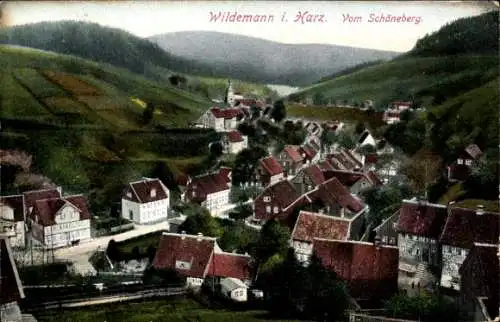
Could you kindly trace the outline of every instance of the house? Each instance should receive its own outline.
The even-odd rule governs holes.
[[[170,192],[162,182],[158,179],[145,179],[143,180],[129,183],[123,193],[121,202],[122,210],[122,217],[138,224],[147,224],[166,220],[168,217],[168,213],[170,205]]]
[[[325,175],[320,166],[316,165],[311,165],[301,169],[297,174],[297,175],[290,180],[295,187],[297,191],[301,194],[303,194],[312,190],[325,181],[326,181]]]
[[[302,155],[300,154],[298,146],[286,145],[282,151],[279,154],[277,158],[278,161],[284,169],[286,177],[290,176],[294,176],[302,166],[304,159]]]
[[[225,278],[220,281],[221,289],[221,293],[226,297],[237,302],[246,302],[248,297],[247,298],[248,287],[246,284],[237,279],[233,278]]]
[[[163,233],[156,253],[152,265],[155,269],[171,269],[175,270],[182,276],[186,278],[186,282],[189,287],[197,287],[201,286],[207,277],[214,277],[213,281],[216,279],[221,279],[229,277],[239,279],[244,283],[250,283],[252,279],[251,274],[251,266],[250,257],[246,255],[241,255],[223,252],[217,244],[216,238],[204,236],[202,234],[194,235],[185,234],[183,231],[181,234],[169,233]]]
[[[269,185],[272,185],[284,179],[284,170],[281,165],[274,157],[270,156],[260,160],[255,170],[254,179],[256,182],[265,187]]]
[[[299,152],[301,155],[305,164],[309,164],[318,162],[321,156],[320,150],[321,150],[320,146],[318,146],[314,140],[311,140],[299,148]]]
[[[352,194],[358,195],[364,190],[373,187],[377,187],[383,184],[376,174],[372,171],[362,172],[349,171],[341,170],[328,170],[323,172],[326,179],[330,179],[335,177],[339,180],[342,185],[346,186]]]
[[[482,155],[482,152],[479,147],[475,144],[471,144],[464,149],[458,156],[454,162],[448,166],[448,179],[451,181],[463,181],[467,179],[470,175],[475,166],[476,166]]]
[[[396,226],[399,219],[399,210],[394,213],[394,214],[387,218],[378,226],[374,228],[375,236],[375,240],[379,243],[385,245],[397,246],[398,234],[396,230]]]
[[[468,316],[468,321],[492,321],[500,316],[500,301],[499,297],[500,293],[499,277],[500,275],[499,262],[500,252],[497,253],[499,243],[491,244],[474,243],[474,245],[469,252],[466,259],[460,268],[461,283],[460,290],[460,298],[459,302],[462,309]]]
[[[440,286],[454,290],[460,290],[460,277],[459,270],[475,243],[488,244],[493,244],[497,243],[499,239],[500,223],[500,213],[485,211],[484,207],[480,206],[476,209],[462,208],[453,204],[448,207],[448,215],[440,239],[442,254],[442,268]]]
[[[360,136],[357,143],[358,147],[367,146],[365,145],[370,145],[374,147],[376,147],[376,141],[375,139],[370,132],[371,131],[365,130]]]
[[[239,131],[233,130],[235,131],[230,131],[226,133],[223,140],[223,144],[225,152],[231,154],[236,154],[245,149],[248,147],[248,140],[247,136],[243,136]]]
[[[291,246],[294,250],[298,261],[307,264],[312,256],[313,242],[314,238],[342,240],[347,240],[350,232],[350,221],[346,219],[323,214],[304,211],[300,211],[299,215],[292,232],[291,237]]]
[[[21,300],[25,298],[23,288],[17,269],[10,245],[8,237],[0,235],[0,313],[0,321],[23,321],[23,317],[19,305]]]
[[[0,197],[0,234],[3,234],[7,236],[12,247],[17,247],[24,248],[26,244],[26,239],[25,234],[26,230],[25,217],[25,213],[24,195],[13,195],[9,196]]]
[[[440,259],[439,246],[439,239],[447,217],[447,209],[445,205],[428,203],[429,202],[414,200],[404,200],[399,212],[399,218],[396,226],[396,230],[398,234],[398,239],[397,243],[399,248],[400,263],[401,283],[404,285],[418,285],[423,287],[427,287],[435,284],[434,277],[429,268],[439,266]],[[419,271],[417,275],[417,268]]]
[[[288,216],[293,209],[291,209],[293,205],[299,203],[298,200],[301,199],[301,195],[297,192],[292,184],[288,180],[283,180],[267,187],[260,195],[255,198],[254,205],[254,214],[251,221],[258,224],[263,224],[267,221],[276,217],[280,219]]]
[[[407,110],[411,107],[412,103],[410,102],[400,101],[396,101],[391,103],[389,107],[383,114],[383,119],[387,124],[391,124],[396,123],[400,121],[400,115],[403,111]]]
[[[340,150],[342,151],[331,154],[327,156],[327,160],[331,163],[334,168],[340,170],[357,171],[361,171],[363,168],[363,164],[362,160],[358,159],[355,155],[346,149]]]
[[[87,240],[91,238],[91,225],[90,221],[91,217],[86,198],[81,195],[75,195],[56,198],[36,200],[32,211],[28,216],[31,226],[32,239],[39,244],[50,249],[73,245],[83,240]]]
[[[221,168],[216,172],[210,173],[192,178],[186,189],[185,197],[185,201],[198,203],[202,206],[206,207],[208,210],[212,211],[228,205],[230,198],[231,176],[231,172],[229,168]]]
[[[52,188],[39,190],[35,190],[23,192],[24,202],[24,208],[26,212],[26,218],[28,218],[29,214],[32,212],[34,207],[37,200],[46,199],[59,198],[63,197],[61,191],[63,190],[59,187],[57,188]],[[29,224],[29,219],[28,222]]]
[[[388,298],[398,291],[398,287],[397,283],[398,277],[398,248],[393,246],[377,245],[370,243],[355,241],[338,240],[314,239],[313,244],[313,253],[325,267],[335,272],[341,278],[347,282],[347,287],[351,296],[358,299],[383,298]]]
[[[206,128],[212,128],[217,131],[221,132],[233,130],[237,129],[238,123],[238,118],[245,116],[240,108],[223,108],[215,106],[211,108],[203,114],[197,123],[202,124]]]

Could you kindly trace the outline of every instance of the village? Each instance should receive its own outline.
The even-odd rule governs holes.
[[[399,186],[405,179],[400,170],[405,158],[404,154],[370,129],[344,120],[320,120],[280,117],[280,103],[271,104],[235,93],[229,80],[225,101],[215,103],[192,126],[196,128],[211,128],[222,134],[222,140],[211,144],[210,149],[220,149],[220,158],[251,155],[259,135],[271,135],[275,127],[301,131],[305,139],[299,144],[277,144],[275,140],[265,141],[266,149],[255,158],[232,168],[222,165],[202,175],[176,177],[181,196],[175,201],[171,192],[159,178],[139,178],[125,187],[120,198],[109,202],[120,202],[120,217],[130,230],[107,236],[95,236],[91,223],[94,219],[86,196],[66,194],[63,188],[29,191],[0,197],[0,228],[2,232],[2,277],[13,278],[12,292],[4,301],[12,315],[22,314],[17,303],[24,297],[16,266],[21,262],[34,264],[63,261],[71,262],[76,272],[82,275],[99,275],[102,268],[93,267],[91,258],[100,253],[109,267],[121,266],[115,276],[141,276],[152,269],[174,271],[182,278],[183,288],[199,290],[208,285],[230,301],[243,303],[255,299],[265,299],[268,295],[256,282],[266,263],[246,252],[221,248],[219,237],[202,234],[188,210],[194,209],[218,220],[242,223],[246,228],[262,234],[273,224],[289,232],[288,246],[300,264],[306,267],[316,260],[346,283],[351,304],[351,321],[363,321],[364,311],[379,307],[363,306],[374,299],[389,298],[402,290],[409,296],[417,296],[422,292],[439,292],[456,301],[475,316],[498,316],[498,289],[493,286],[498,281],[500,252],[499,236],[500,216],[497,209],[488,206],[492,201],[431,203],[422,195],[406,196],[390,214],[378,219],[365,197],[365,191]],[[111,245],[152,233],[161,233],[158,245],[143,259],[116,260],[111,253]],[[481,159],[482,152],[475,144],[465,148],[448,168],[448,179],[452,182],[464,181]],[[383,120],[388,124],[398,123],[402,115],[410,110],[412,102],[394,101],[384,113]],[[334,139],[346,135],[354,137],[350,144]],[[247,130],[253,126],[258,134]]]

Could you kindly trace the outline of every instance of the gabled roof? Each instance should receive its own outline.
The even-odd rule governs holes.
[[[342,184],[347,187],[352,187],[353,185],[364,177],[364,174],[360,172],[349,171],[341,170],[332,170],[328,171],[325,171],[325,177],[329,179],[333,178],[337,178],[341,184]]]
[[[355,241],[346,241],[319,239],[315,239],[313,243],[313,254],[319,258],[324,266],[331,270],[335,271],[341,278],[347,281],[350,293],[355,297],[383,297],[388,296],[397,291],[398,266],[399,258],[398,248],[389,246],[376,246],[370,243],[359,242]]]
[[[274,211],[269,214],[266,213],[266,206],[271,206],[271,208],[278,207],[280,212],[288,207],[301,198],[299,194],[294,188],[292,184],[288,180],[284,180],[276,183],[272,185],[267,187],[256,199],[255,206],[255,219],[266,220],[271,218],[269,217],[273,217]],[[270,197],[270,202],[264,202],[264,197]]]
[[[438,204],[434,204],[423,202],[403,200],[403,204],[400,209],[399,214],[399,220],[396,229],[399,233],[404,233],[418,236],[427,237],[434,239],[438,239],[441,234],[447,215],[447,211],[446,206]]]
[[[216,242],[216,239],[211,237],[199,236],[183,234],[163,233],[154,259],[152,265],[155,269],[174,269],[180,274],[187,277],[201,278],[205,278],[207,274],[209,263],[213,255]]]
[[[308,176],[314,184],[315,185],[319,185],[323,183],[326,179],[324,174],[320,167],[317,165],[311,165],[307,167],[302,169],[304,175]]]
[[[327,160],[324,160],[317,163],[317,164],[323,172],[324,171],[329,170],[333,170],[335,169],[331,163]]]
[[[232,119],[237,117],[238,116],[243,113],[239,108],[227,108],[223,109],[216,107],[210,109],[210,110],[212,114],[215,118]]]
[[[480,148],[475,144],[471,144],[465,148],[465,151],[472,159],[477,160],[482,154],[482,152]]]
[[[129,184],[122,197],[140,203],[145,203],[162,200],[168,198],[168,190],[159,179],[144,179],[144,180],[133,182]],[[131,193],[131,198],[126,194]],[[152,191],[155,191],[155,194],[152,194]]]
[[[468,297],[474,300],[478,297],[487,297],[488,299],[486,304],[489,315],[493,318],[499,314],[499,304],[500,289],[499,280],[500,272],[498,256],[498,244],[491,245],[475,243],[462,264],[459,270],[461,277],[461,289],[464,297]]]
[[[267,157],[260,160],[260,164],[261,164],[263,169],[269,174],[267,175],[273,176],[284,172],[284,170],[280,163],[273,157],[272,156],[268,157]]]
[[[56,224],[55,219],[57,212],[65,206],[73,207],[78,210],[80,216],[79,220],[86,220],[91,218],[91,216],[87,204],[86,198],[80,194],[75,196],[69,196],[62,198],[57,198],[37,200],[30,216],[34,220],[38,216],[39,222],[42,226],[50,226]]]
[[[34,207],[36,200],[45,199],[56,198],[60,198],[61,194],[58,189],[54,188],[50,188],[52,189],[35,190],[31,191],[27,191],[23,193],[24,197],[25,207],[26,211],[30,209],[30,207]]]
[[[311,201],[317,200],[321,201],[326,205],[337,204],[353,213],[357,213],[364,209],[365,207],[364,203],[359,199],[352,195],[348,189],[343,185],[340,182],[337,178],[331,178],[320,185],[314,190],[308,193],[307,195]]]
[[[359,168],[363,166],[362,162],[355,156],[352,153],[352,152],[347,149],[344,149],[340,152],[343,154],[349,159],[351,160],[351,161],[355,166],[355,168]]]
[[[299,147],[298,146],[286,145],[283,150],[284,153],[288,155],[290,159],[291,159],[296,163],[301,162],[303,161],[303,157],[301,155],[299,151]]]
[[[20,221],[24,221],[25,219],[24,196],[22,195],[14,195],[10,196],[4,196],[0,197],[0,205],[5,205],[12,208],[13,209],[14,221],[18,222]],[[2,218],[6,219],[3,214],[0,213],[0,218]]]
[[[232,169],[228,167],[221,167],[219,170],[219,176],[221,176],[221,178],[226,179],[224,180],[228,183],[231,182],[231,177]]]
[[[304,154],[306,158],[311,159],[313,159],[318,153],[318,151],[312,147],[313,146],[309,143],[308,143],[303,146],[300,147],[299,152],[299,153]]]
[[[291,236],[293,240],[308,242],[312,243],[314,238],[319,238],[341,240],[347,240],[349,232],[350,221],[336,217],[316,213],[301,211],[296,222]]]
[[[244,140],[240,132],[238,131],[231,131],[227,133],[227,135],[228,141],[232,143],[243,142]]]
[[[200,191],[206,195],[204,196],[211,194],[222,191],[229,190],[230,188],[228,184],[229,183],[228,179],[228,175],[225,170],[219,171],[220,172],[206,174],[201,176],[194,177],[188,185],[188,187],[194,191]],[[197,195],[201,197],[200,193]]]
[[[500,214],[496,213],[486,212],[482,215],[477,215],[476,210],[454,207],[449,207],[447,219],[441,236],[440,241],[443,244],[463,248],[470,249],[475,242],[491,244],[498,243],[500,226]]]
[[[369,135],[371,135],[369,131],[367,130],[365,130],[360,136],[358,140],[358,144],[362,144],[366,139]]]
[[[18,302],[25,297],[22,284],[20,279],[9,242],[7,237],[3,236],[0,236],[0,301],[0,305],[4,305],[8,303]]]
[[[243,281],[252,279],[251,274],[251,269],[250,265],[251,257],[247,255],[234,254],[230,253],[214,253],[213,257],[209,264],[208,273],[209,276],[226,277],[235,278]]]

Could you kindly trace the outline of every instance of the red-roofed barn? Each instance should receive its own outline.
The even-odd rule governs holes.
[[[259,184],[265,187],[272,185],[278,182],[284,178],[284,170],[281,165],[274,157],[270,156],[260,160],[255,170],[255,181]]]

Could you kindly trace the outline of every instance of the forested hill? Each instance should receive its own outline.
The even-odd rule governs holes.
[[[125,68],[133,72],[150,77],[164,74],[169,71],[185,73],[211,75],[210,67],[197,62],[170,54],[151,41],[133,35],[120,29],[105,27],[95,23],[68,21],[60,21],[56,22],[43,22],[32,24],[16,26],[0,30],[0,44],[6,44],[17,45],[77,56],[99,62],[109,63],[115,66]]]
[[[418,40],[414,48],[404,56],[437,56],[463,54],[498,54],[499,50],[499,11],[495,10],[478,16],[459,19],[442,27],[437,31]]]

